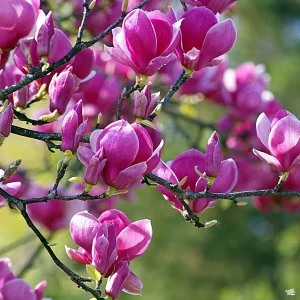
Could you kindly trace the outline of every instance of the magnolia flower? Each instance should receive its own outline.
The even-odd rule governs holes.
[[[133,180],[139,178],[144,174],[151,172],[157,165],[160,159],[160,154],[163,144],[160,133],[156,132],[150,135],[141,125],[135,124],[130,125],[127,121],[121,120],[112,123],[102,130],[97,130],[93,132],[90,138],[90,143],[91,149],[83,146],[78,148],[78,159],[88,168],[93,156],[102,148],[103,152],[100,158],[106,160],[105,166],[101,173],[101,177],[106,185],[111,186],[119,190],[125,189]]]
[[[15,47],[19,40],[24,37],[28,35],[35,24],[38,14],[40,2],[39,0],[1,0],[0,21],[0,53],[5,50],[9,50]]]
[[[206,163],[206,159],[204,154],[197,150],[192,149],[178,155],[174,160],[169,162],[166,165],[162,160],[157,168],[153,171],[154,174],[174,184],[178,184],[181,182],[181,188],[184,189],[195,192],[202,192],[207,186],[208,180],[205,167]],[[215,179],[209,191],[219,193],[226,193],[231,191],[237,183],[238,173],[236,163],[231,159],[226,159],[221,162],[218,176]],[[163,194],[166,200],[173,202],[174,208],[180,211],[183,211],[183,206],[177,197],[170,191],[162,186],[158,186],[158,191]],[[190,203],[191,208],[195,213],[199,213],[215,202],[211,199],[199,199]],[[202,173],[203,177],[198,176],[198,172]],[[218,167],[218,162],[214,164]],[[203,179],[206,177],[207,180]]]
[[[143,119],[147,119],[153,110],[155,106],[159,99],[160,93],[160,92],[155,93],[151,95],[151,88],[148,84],[141,92],[137,91],[136,90],[133,94],[134,102],[134,116],[137,118]]]
[[[86,130],[87,124],[87,120],[83,121],[82,110],[82,101],[80,100],[74,107],[65,117],[63,121],[62,128],[62,139],[61,150],[64,152],[68,150],[69,150],[74,154],[77,150],[83,136]]]
[[[24,280],[20,278],[16,278],[12,271],[12,267],[11,262],[9,258],[4,258],[0,260],[0,299],[3,300],[43,300],[41,299],[47,300],[44,298],[42,298],[44,289],[46,286],[47,282],[45,281],[40,282],[34,289]],[[47,299],[50,300],[52,299]]]
[[[5,138],[9,136],[11,132],[11,128],[13,121],[13,113],[12,104],[10,103],[9,105],[5,104],[1,112],[0,113],[0,146],[1,146]]]
[[[289,172],[294,170],[300,164],[300,122],[296,117],[286,110],[279,110],[271,122],[265,114],[265,113],[260,114],[257,120],[256,125],[257,136],[265,148],[266,152],[264,152],[253,149],[253,153],[260,159],[270,164],[281,172]]]
[[[182,65],[186,68],[197,71],[207,66],[214,66],[221,62],[220,56],[228,52],[233,46],[236,40],[237,33],[235,25],[231,19],[227,19],[221,22],[219,22],[214,14],[208,9],[204,7],[200,7],[198,8],[193,8],[189,10],[182,15],[183,20],[181,26],[181,43],[179,43],[176,49],[176,54]],[[171,10],[171,14],[174,22],[177,19]]]
[[[222,158],[222,152],[221,147],[216,131],[211,135],[211,136],[208,141],[206,149],[205,158],[205,172],[208,177],[216,177],[219,175],[221,166]]]
[[[108,295],[112,295],[114,300],[123,291],[132,294],[141,294],[142,283],[139,278],[130,271],[129,262],[135,258],[143,254],[149,245],[152,235],[152,228],[149,220],[140,220],[132,223],[124,213],[117,210],[113,209],[102,213],[98,219],[86,211],[78,213],[71,219],[70,226],[71,238],[81,247],[77,250],[66,247],[67,255],[73,260],[82,264],[92,264],[99,273],[105,277],[109,277],[106,289]]]
[[[72,96],[76,89],[75,87],[76,81],[74,76],[72,72],[74,67],[69,67],[62,72],[58,74],[56,73],[53,77],[51,81],[49,86],[50,108],[51,111],[57,110],[60,115],[64,114],[67,106]]]
[[[132,68],[137,74],[149,76],[153,75],[164,65],[165,65],[175,58],[173,52],[179,41],[180,35],[180,25],[181,21],[176,22],[172,25],[168,17],[158,10],[150,12],[146,12],[140,9],[136,9],[129,13],[125,18],[123,22],[122,28],[118,27],[112,31],[113,35],[113,43],[114,47],[105,47],[106,52],[114,59],[119,62]]]
[[[183,2],[196,6],[205,6],[209,9],[214,13],[217,14],[217,13],[221,13],[229,8],[230,8],[236,4],[237,0],[183,0]]]

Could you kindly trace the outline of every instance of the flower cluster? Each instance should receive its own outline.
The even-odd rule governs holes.
[[[101,277],[108,278],[105,290],[106,294],[110,296],[114,299],[118,298],[122,290],[127,293],[135,295],[141,295],[142,283],[138,277],[130,270],[130,261],[143,254],[148,247],[152,236],[152,229],[150,221],[145,219],[134,222],[131,222],[123,212],[113,209],[102,213],[98,219],[86,211],[78,213],[71,219],[70,226],[71,238],[81,247],[77,250],[66,247],[67,255],[76,262],[87,265],[91,265],[100,273],[99,281]]]

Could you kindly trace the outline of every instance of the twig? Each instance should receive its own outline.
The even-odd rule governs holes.
[[[84,0],[83,7],[84,7],[82,21],[78,31],[78,35],[77,37],[76,44],[78,44],[82,42],[82,39],[85,26],[89,13],[91,9],[89,7],[89,0]]]
[[[158,115],[161,109],[166,106],[166,105],[173,95],[177,92],[181,85],[183,85],[191,76],[192,75],[188,74],[184,69],[181,74],[177,80],[171,87],[166,96],[157,103],[155,108],[154,109],[154,110],[148,118],[148,120],[152,122],[154,118]]]
[[[128,98],[133,92],[140,89],[142,87],[138,84],[135,84],[135,85],[129,88],[124,87],[121,93],[121,95],[119,99],[118,98],[118,102],[117,111],[116,120],[120,120],[121,119],[122,107],[124,100]]]

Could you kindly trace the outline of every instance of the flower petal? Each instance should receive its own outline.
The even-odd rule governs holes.
[[[77,244],[84,249],[89,252],[91,252],[93,243],[93,240],[97,233],[100,227],[100,224],[98,220],[91,214],[86,211],[83,211],[78,213],[74,215],[70,222],[70,231],[72,238],[76,244]]]
[[[36,300],[36,296],[34,291],[31,287],[26,281],[22,279],[16,278],[5,283],[2,288],[1,292],[4,299],[7,300],[25,299],[28,300]]]
[[[267,116],[266,117],[265,113],[261,113],[258,118],[256,122],[256,128],[257,136],[260,141],[266,148],[266,149],[270,149],[268,147],[268,141],[271,128],[271,123]]]
[[[124,257],[128,257],[129,261],[143,254],[148,247],[152,237],[152,229],[150,220],[144,219],[145,220],[140,220],[132,223],[123,230],[121,232],[117,238],[118,260]]]
[[[132,295],[142,295],[142,291],[143,284],[139,278],[132,272],[130,272],[130,273],[126,280],[123,290],[125,292]]]
[[[284,170],[284,169],[281,165],[279,161],[274,157],[268,154],[261,151],[259,151],[255,149],[253,149],[253,152],[257,157],[263,161],[268,162],[266,163],[270,164],[275,167],[278,171],[283,172]]]

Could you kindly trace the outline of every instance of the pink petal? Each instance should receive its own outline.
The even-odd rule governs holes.
[[[143,71],[146,69],[150,61],[154,58],[157,51],[157,40],[153,25],[144,11],[138,9],[133,11],[127,15],[123,22],[124,37],[125,39],[128,51],[130,52],[131,58],[134,63],[143,73],[143,75],[147,75]]]
[[[278,171],[283,172],[284,170],[284,169],[281,165],[279,161],[274,157],[266,153],[259,151],[255,149],[253,149],[253,153],[260,159],[263,161],[268,162],[266,163],[270,164],[275,167]]]
[[[182,188],[185,189],[189,186],[194,191],[197,180],[199,179],[199,176],[195,170],[195,165],[200,172],[204,172],[205,162],[205,155],[199,151],[194,149],[189,150],[184,152],[177,156],[171,164],[170,167],[176,175],[179,181],[180,181],[187,176],[187,179],[184,185],[182,185]]]
[[[78,263],[86,265],[91,263],[88,259],[86,255],[85,255],[79,251],[68,247],[66,247],[66,253],[70,259]]]
[[[17,194],[21,188],[21,182],[12,182],[8,183],[4,185],[3,184],[1,188],[4,190],[9,194],[13,196]]]
[[[146,162],[142,162],[135,165],[129,167],[119,173],[116,179],[112,182],[111,181],[111,186],[115,187],[116,189],[121,190],[126,189],[133,180],[138,179],[144,174],[147,169],[147,165]]]
[[[78,213],[74,215],[70,222],[70,231],[72,238],[76,244],[85,249],[86,251],[91,252],[93,243],[93,240],[97,233],[100,227],[100,224],[98,220],[91,214],[86,211],[83,211]]]
[[[174,53],[172,53],[167,56],[162,56],[156,57],[150,61],[143,75],[151,76],[155,74],[162,66],[166,65],[173,60],[177,58],[176,57]]]
[[[157,167],[160,162],[161,152],[162,148],[164,144],[164,140],[161,140],[160,144],[158,146],[152,154],[152,156],[148,159],[146,163],[147,165],[147,171],[146,169],[145,174],[149,173]]]
[[[268,149],[268,141],[271,128],[271,123],[267,116],[266,117],[265,113],[261,113],[258,118],[256,122],[256,130],[258,138],[264,146]]]
[[[120,120],[111,124],[105,128],[99,137],[100,142],[99,147],[103,146],[104,154],[107,160],[105,171],[109,184],[116,180],[117,177],[121,171],[129,167],[135,159],[139,149],[139,141],[137,136],[132,126],[124,120]],[[123,149],[130,149],[130,151],[123,151],[121,156],[119,152]]]
[[[153,152],[153,146],[152,141],[148,133],[141,125],[134,123],[132,126],[138,138],[139,142],[139,147],[138,152],[134,161],[132,164],[136,164],[138,163],[147,161],[151,156]]]
[[[202,46],[198,64],[196,69],[198,70],[206,66],[209,62],[218,57],[228,52],[233,46],[235,44],[237,33],[235,25],[231,19],[227,19],[215,25],[208,31]]]
[[[232,158],[222,161],[219,175],[218,176],[215,180],[210,190],[211,192],[218,193],[226,193],[231,191],[235,186],[237,182],[238,178],[238,171],[237,166],[234,160]]]
[[[5,300],[15,300],[17,299],[36,300],[36,296],[34,291],[31,287],[25,280],[16,278],[12,280],[5,283],[2,289],[2,295]]]
[[[118,260],[124,257],[128,257],[129,261],[143,254],[148,247],[152,237],[152,229],[150,220],[143,219],[145,220],[140,220],[132,223],[123,230],[121,232],[117,238]]]
[[[125,292],[132,295],[142,295],[142,290],[143,284],[139,278],[132,272],[130,272],[130,273],[126,280],[123,290]]]
[[[184,19],[181,24],[182,40],[182,48],[184,52],[188,52],[190,50],[195,47],[196,49],[201,50],[205,39],[206,35],[210,28],[217,24],[217,20],[214,14],[207,8],[202,7],[200,8],[192,8],[182,16]],[[220,40],[217,42],[220,43]]]
[[[42,300],[43,296],[44,290],[47,284],[47,281],[45,280],[37,284],[37,286],[35,288],[36,300]]]
[[[156,168],[152,171],[153,174],[164,179],[165,180],[170,182],[174,184],[177,184],[179,181],[176,176],[172,169],[166,164],[162,161],[160,161],[160,162]],[[162,186],[158,186],[157,188],[159,192],[166,196],[166,197],[171,199],[175,197],[173,193],[169,190]]]
[[[115,209],[111,209],[102,213],[98,220],[99,220],[100,223],[106,222],[107,223],[113,222],[115,226],[115,235],[118,236],[121,231],[131,223],[130,219],[121,211]]]
[[[82,146],[78,147],[77,156],[80,161],[83,165],[87,167],[88,165],[95,153],[90,149],[86,147]]]
[[[100,148],[98,145],[99,144],[98,139],[99,141],[99,137],[103,131],[104,130],[101,129],[93,131],[90,137],[90,145],[92,149],[92,151],[96,153]]]
[[[153,11],[148,13],[148,17],[150,20],[154,28],[157,40],[157,47],[156,56],[160,55],[167,49],[171,42],[173,38],[173,29],[169,19],[167,18],[165,14],[158,10]]]
[[[269,138],[269,148],[273,156],[275,156],[280,163],[284,170],[288,172],[291,165],[295,159],[300,153],[300,121],[292,117],[288,116],[282,119],[281,119],[272,127]]]

